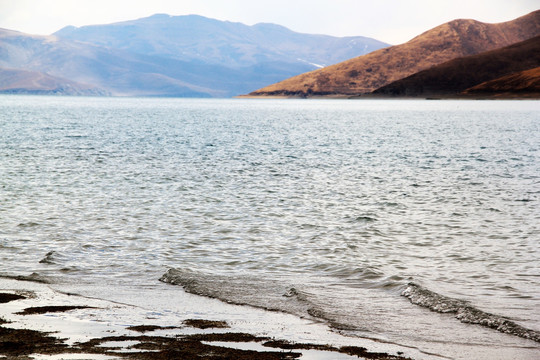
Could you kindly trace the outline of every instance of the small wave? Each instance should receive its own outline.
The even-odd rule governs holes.
[[[23,228],[28,228],[33,227],[40,226],[40,224],[35,222],[30,221],[30,222],[23,223],[19,223],[18,226],[18,227]]]
[[[53,258],[55,254],[55,251],[51,251],[47,253],[44,258],[39,261],[39,263],[52,264],[54,264],[54,262]]]
[[[338,329],[354,329],[354,327],[339,323],[327,312],[320,306],[314,303],[313,294],[300,288],[302,284],[294,285],[282,279],[263,279],[247,276],[231,276],[213,275],[182,269],[171,268],[161,277],[159,281],[181,286],[187,292],[202,296],[218,299],[225,302],[237,305],[245,305],[260,308],[271,311],[278,311],[295,315],[304,318],[310,318],[314,320],[327,322],[331,326]]]
[[[16,275],[0,274],[0,278],[12,279],[14,280],[23,281],[34,282],[38,283],[49,284],[50,282],[49,280],[34,272],[29,275]]]
[[[347,216],[345,217],[346,221],[353,223],[369,223],[377,221],[377,220],[374,216],[366,215],[358,215],[360,216],[353,217]]]
[[[240,305],[247,305],[273,311],[281,311],[291,313],[306,313],[310,305],[307,301],[307,294],[303,293],[298,287],[279,280],[271,281],[261,281],[257,278],[246,276],[226,276],[205,274],[188,270],[171,268],[158,280],[163,282],[182,286],[185,291],[198,295],[219,299],[225,302]]]
[[[377,221],[377,219],[373,217],[367,216],[358,216],[355,220],[358,222],[373,222]]]
[[[502,316],[488,313],[471,306],[467,301],[447,297],[434,292],[413,283],[409,283],[406,289],[402,292],[402,296],[407,297],[412,303],[440,313],[449,313],[454,314],[459,321],[470,324],[476,324],[494,329],[501,332],[532,340],[536,342],[540,342],[540,332],[525,328]]]
[[[286,291],[282,296],[287,297],[295,297],[300,301],[307,301],[307,297],[306,294],[299,290],[293,287],[292,287]]]

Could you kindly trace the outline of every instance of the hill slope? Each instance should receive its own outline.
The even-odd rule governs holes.
[[[107,91],[91,86],[78,83],[65,79],[48,75],[40,72],[23,70],[0,68],[0,93],[35,94],[50,94],[73,95],[84,95],[88,96],[103,95],[108,95]]]
[[[531,39],[502,48],[470,56],[455,59],[422,71],[377,89],[372,93],[381,95],[404,96],[430,96],[455,95],[469,88],[481,83],[514,73],[540,66],[540,35]]]
[[[535,68],[515,73],[482,83],[468,89],[463,92],[465,95],[480,96],[512,97],[515,96],[525,97],[540,98],[540,67]]]
[[[471,20],[455,20],[436,27],[416,37],[404,44],[383,49],[318,70],[299,75],[275,84],[263,88],[251,93],[252,96],[280,95],[286,96],[337,95],[354,95],[368,93],[387,84],[455,58],[472,55],[510,45],[540,35],[540,10],[508,22],[493,24],[489,24]]]
[[[194,75],[195,71],[183,63],[147,57],[84,43],[63,40],[53,36],[42,36],[30,35],[14,31],[0,29],[0,67],[41,73],[54,77],[91,85],[99,88],[114,95],[174,95],[179,96],[220,95],[225,92],[190,83],[189,80],[197,80]],[[214,67],[205,66],[199,69],[199,73],[204,72],[211,75],[220,71]]]

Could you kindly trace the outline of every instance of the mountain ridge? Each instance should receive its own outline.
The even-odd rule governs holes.
[[[210,64],[227,64],[234,67],[249,66],[264,61],[298,62],[299,57],[307,62],[328,65],[390,45],[374,39],[360,36],[352,37],[335,37],[327,35],[305,34],[295,32],[281,25],[266,23],[260,23],[250,26],[243,23],[217,20],[198,15],[173,16],[165,14],[155,14],[148,17],[110,24],[63,28],[53,34],[61,38],[85,42],[147,55],[157,55],[187,61],[195,59]],[[357,43],[351,43],[352,39]]]

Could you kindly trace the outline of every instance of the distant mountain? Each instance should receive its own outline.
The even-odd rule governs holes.
[[[216,20],[196,15],[174,16],[163,14],[157,14],[150,17],[105,25],[84,26],[79,28],[68,26],[53,34],[64,39],[74,40],[150,56],[156,56],[184,61],[218,65],[237,68],[275,63],[286,63],[313,69],[329,65],[388,46],[388,44],[366,37],[335,37],[324,35],[301,34],[278,25],[262,23],[250,26],[240,23]]]
[[[65,79],[52,76],[36,71],[32,71],[0,68],[0,93],[27,94],[46,94],[75,95],[100,96],[109,94],[105,91],[96,87],[78,83]]]
[[[206,88],[202,85],[193,85],[189,80],[196,81],[197,71],[192,70],[194,65],[148,57],[131,53],[83,43],[63,40],[53,36],[42,36],[30,35],[14,31],[0,29],[0,67],[21,70],[38,72],[54,77],[91,85],[113,95],[194,96],[218,96],[227,94],[224,90]],[[209,76],[221,70],[206,66],[198,69],[199,73],[206,72]],[[208,79],[207,84],[212,80]]]
[[[441,96],[456,95],[469,88],[484,82],[496,79],[504,76],[538,67],[540,66],[540,35],[531,39],[498,49],[452,60],[415,74],[382,87],[374,91],[372,94],[398,96]]]
[[[0,68],[29,71],[43,83],[48,75],[46,90],[55,78],[59,89],[75,88],[75,84],[82,84],[95,94],[109,94],[123,96],[227,97],[242,94],[288,77],[380,48],[388,45],[376,40],[363,37],[338,38],[322,35],[299,34],[277,25],[259,24],[252,26],[210,19],[199,16],[183,16],[155,15],[148,18],[106,25],[87,26],[79,28],[67,27],[50,36],[36,36],[8,30],[0,29]],[[3,91],[25,92],[25,88],[15,84],[11,89],[5,81]]]
[[[465,95],[476,96],[505,97],[507,98],[516,97],[521,97],[540,98],[540,66],[532,69],[519,72],[504,76],[490,81],[484,82],[466,90],[462,93]]]
[[[540,35],[540,10],[508,22],[493,24],[488,24],[472,20],[455,20],[436,27],[418,36],[404,44],[383,49],[321,69],[302,74],[252,92],[250,96],[274,96],[351,95],[366,94],[392,82],[453,59],[476,54],[510,45]]]

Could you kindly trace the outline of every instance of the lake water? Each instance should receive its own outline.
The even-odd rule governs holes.
[[[60,285],[87,283],[111,286],[122,283],[143,286],[160,280],[182,286],[185,291],[234,303],[276,310],[323,322],[345,335],[371,338],[430,350],[436,344],[467,344],[483,347],[540,349],[540,101],[315,100],[159,99],[2,96],[0,100],[0,275],[28,275],[34,273]]]

